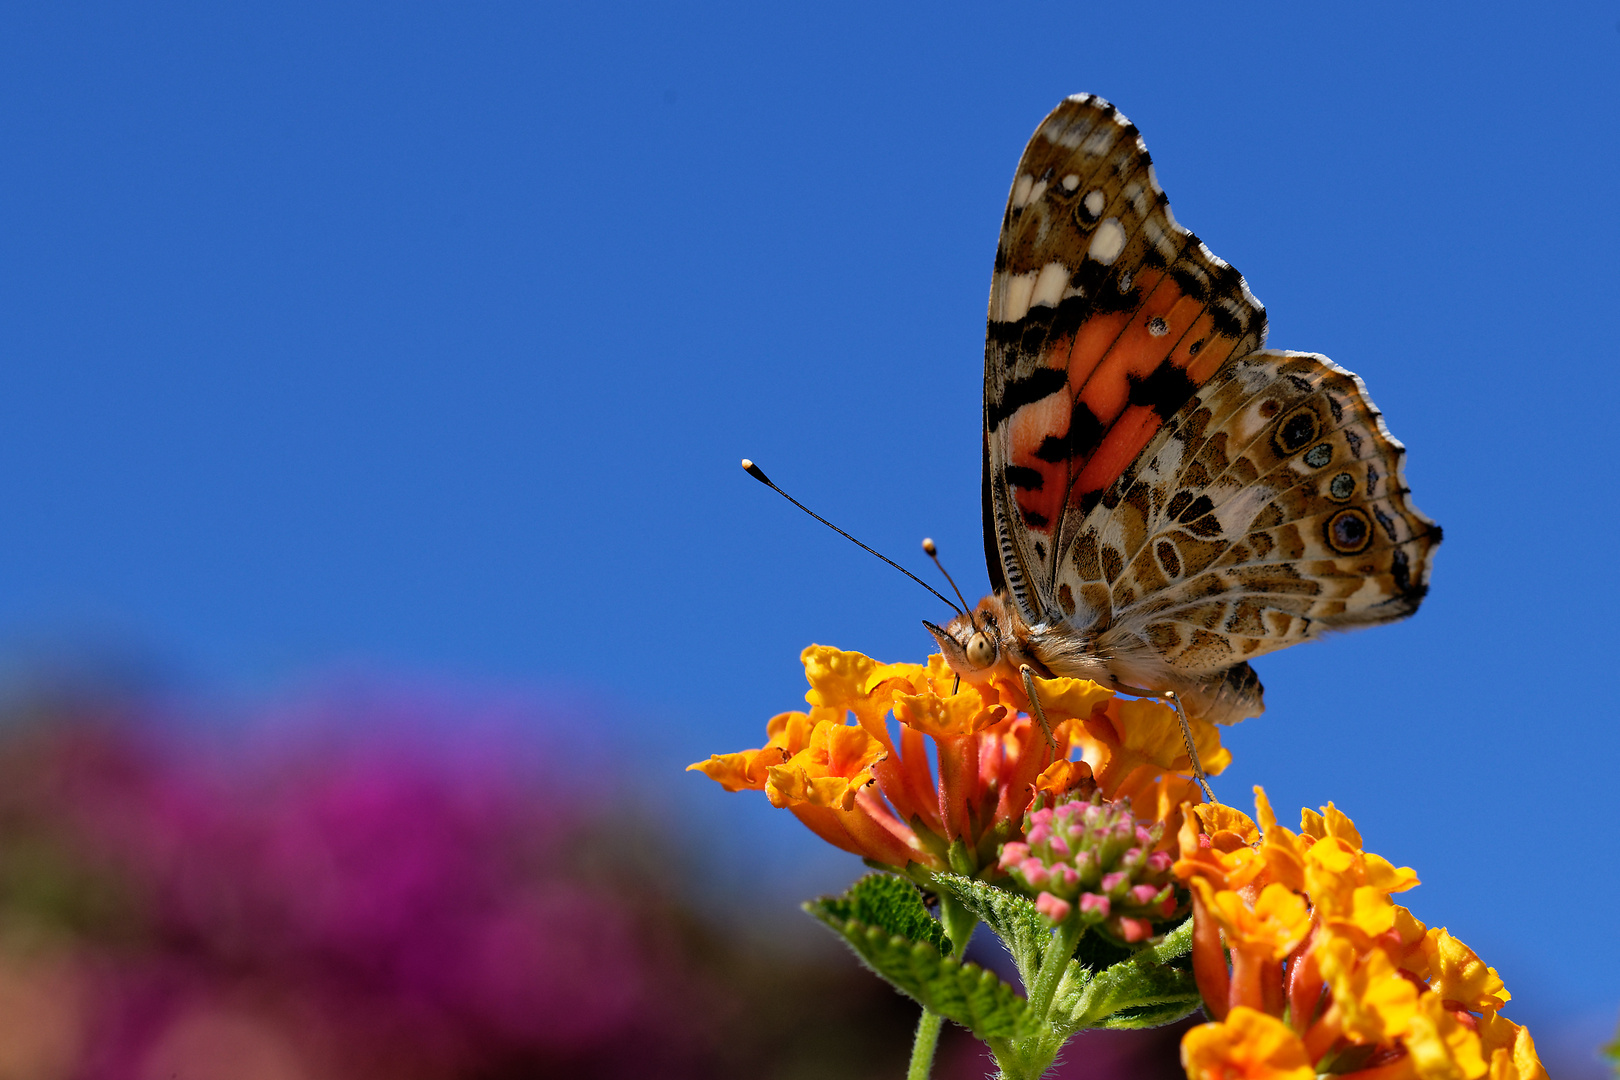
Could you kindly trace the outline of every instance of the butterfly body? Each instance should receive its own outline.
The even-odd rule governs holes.
[[[932,631],[954,668],[968,681],[1015,677],[1023,664],[1039,674],[1089,678],[1127,692],[1178,693],[1193,714],[1228,723],[1262,712],[1261,688],[1248,659],[1325,633],[1399,619],[1414,611],[1424,595],[1440,528],[1410,505],[1400,465],[1405,450],[1389,433],[1359,378],[1319,355],[1264,350],[1265,313],[1239,274],[1175,221],[1136,129],[1107,102],[1082,94],[1062,102],[1032,136],[1015,178],[996,254],[986,342],[983,491],[986,557],[994,591],[976,610]]]

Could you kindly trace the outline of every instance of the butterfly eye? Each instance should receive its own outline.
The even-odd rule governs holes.
[[[973,635],[966,648],[966,655],[969,662],[976,668],[984,668],[989,666],[994,662],[996,654],[995,646],[987,635],[982,632],[978,632]]]

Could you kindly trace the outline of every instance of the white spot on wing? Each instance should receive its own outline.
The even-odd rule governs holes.
[[[1167,237],[1161,226],[1152,218],[1146,218],[1143,223],[1143,231],[1148,240],[1161,255],[1168,260],[1174,257],[1176,253],[1175,246]]]
[[[1105,265],[1111,265],[1122,252],[1126,242],[1125,231],[1117,219],[1112,217],[1103,221],[1097,228],[1088,247],[1087,256]]]
[[[1010,202],[1013,208],[1018,209],[1026,205],[1029,200],[1029,196],[1034,183],[1033,177],[1026,173],[1018,176],[1015,182]]]
[[[993,290],[999,301],[993,317],[1000,322],[1014,322],[1023,318],[1029,309],[1031,295],[1037,279],[1037,272],[1032,271],[1024,274],[1013,274],[1007,272],[997,275]]]
[[[1068,285],[1071,272],[1063,263],[1053,261],[1047,264],[1042,268],[1034,284],[1029,303],[1029,307],[1040,306],[1056,307]]]
[[[1072,192],[1078,188],[1080,180],[1078,174],[1071,173],[1062,177],[1061,184],[1065,191]]]
[[[1080,147],[1083,153],[1092,157],[1104,155],[1113,145],[1116,138],[1117,132],[1108,128],[1100,128],[1084,140]]]
[[[1087,213],[1093,218],[1099,217],[1106,204],[1106,199],[1103,192],[1099,190],[1093,190],[1087,194],[1084,200],[1084,206]]]

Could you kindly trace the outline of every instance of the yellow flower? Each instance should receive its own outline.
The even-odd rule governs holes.
[[[1284,1023],[1256,1009],[1239,1006],[1224,1021],[1200,1025],[1189,1030],[1182,1040],[1182,1064],[1190,1080],[1315,1080],[1316,1072],[1299,1037]]]
[[[1273,961],[1281,961],[1304,940],[1310,929],[1310,914],[1304,899],[1279,884],[1269,884],[1262,890],[1251,908],[1237,892],[1226,890],[1217,891],[1203,877],[1194,877],[1189,885],[1224,931],[1229,949]]]
[[[1252,845],[1257,834],[1253,822],[1237,810],[1218,804],[1198,804],[1189,807],[1190,812],[1178,835],[1180,857],[1172,869],[1183,881],[1196,877],[1206,878],[1216,889],[1241,889],[1253,882],[1266,870],[1266,863]]]
[[[898,688],[910,693],[929,688],[927,667],[914,664],[883,664],[856,652],[848,652],[825,646],[811,645],[802,651],[801,658],[811,689],[805,693],[806,701],[814,707],[819,706],[838,713],[851,712],[867,727],[890,709],[892,691]]]
[[[1360,834],[1350,819],[1329,802],[1319,813],[1302,807],[1300,832],[1316,839],[1331,837],[1343,840],[1352,848],[1360,849],[1363,843]]]
[[[813,644],[802,652],[810,712],[785,713],[770,721],[768,745],[757,750],[715,755],[692,766],[731,790],[765,790],[774,805],[787,808],[828,843],[903,870],[913,862],[933,870],[987,868],[993,875],[998,846],[1018,837],[1037,790],[1066,795],[1087,785],[1097,762],[1110,761],[1116,788],[1102,792],[1111,801],[1130,796],[1138,818],[1163,822],[1173,836],[1184,802],[1198,796],[1192,779],[1174,773],[1177,753],[1186,761],[1173,711],[1155,702],[1119,703],[1111,690],[1082,679],[1039,680],[1038,695],[1052,738],[1034,720],[1022,686],[959,684],[955,673],[937,653],[924,664],[884,664],[858,653]],[[1199,745],[1209,771],[1218,771],[1229,759],[1211,725],[1202,725]],[[1086,747],[1092,761],[1067,760],[1076,745]]]
[[[1528,1030],[1492,1012],[1486,1014],[1480,1019],[1478,1029],[1482,1050],[1489,1062],[1489,1080],[1548,1080],[1548,1076],[1540,1061]]]
[[[827,711],[819,709],[821,716],[815,719],[802,712],[781,713],[767,723],[768,742],[763,748],[732,753],[712,755],[708,761],[690,764],[686,771],[699,771],[720,783],[727,791],[750,790],[763,790],[766,785],[769,767],[782,764],[809,744],[811,731],[818,722],[825,722]]]
[[[1037,790],[1047,792],[1054,796],[1059,796],[1075,791],[1085,792],[1087,784],[1092,791],[1096,788],[1090,768],[1085,762],[1060,759],[1048,766],[1037,778],[1035,785]],[[1143,815],[1151,819],[1153,815]]]
[[[1429,929],[1421,946],[1427,962],[1431,988],[1445,1000],[1457,1002],[1472,1012],[1493,1012],[1501,1008],[1511,997],[1495,969],[1487,966],[1469,947],[1450,935],[1445,928]]]
[[[1219,806],[1190,807],[1179,837],[1181,858],[1173,867],[1194,891],[1193,973],[1210,1015],[1259,1006],[1278,1023],[1289,1016],[1308,1065],[1364,1080],[1546,1080],[1528,1033],[1496,1014],[1509,997],[1496,972],[1444,929],[1429,929],[1390,897],[1418,884],[1416,873],[1364,850],[1354,823],[1333,805],[1302,813],[1299,834],[1279,826],[1262,789],[1256,788],[1256,820]],[[1206,1024],[1198,1060],[1217,1062],[1209,1077],[1247,1076],[1236,1068],[1224,1073]]]
[[[1085,718],[1091,715],[1097,705],[1114,700],[1113,692],[1090,680],[1071,678],[1056,678],[1050,679],[1036,678],[1036,683],[1042,706],[1047,712],[1070,718]]]
[[[1303,890],[1311,896],[1313,907],[1326,925],[1339,932],[1363,935],[1359,942],[1364,946],[1370,943],[1370,938],[1386,932],[1394,926],[1394,905],[1387,895],[1415,887],[1419,882],[1411,868],[1396,868],[1381,857],[1355,848],[1341,835],[1330,835],[1317,840],[1303,853]]]
[[[1313,945],[1313,954],[1332,996],[1333,1008],[1344,1033],[1359,1042],[1378,1044],[1389,1043],[1406,1031],[1418,1009],[1419,989],[1400,973],[1388,957],[1381,950],[1372,950],[1366,957],[1358,958],[1354,943],[1343,938],[1324,938]]]
[[[1067,729],[1070,740],[1091,766],[1107,799],[1122,798],[1121,790],[1138,774],[1158,775],[1167,772],[1191,773],[1191,765],[1175,709],[1152,699],[1126,700],[1111,696],[1102,707],[1075,714],[1082,722]],[[1220,746],[1218,730],[1210,723],[1196,719],[1191,722],[1195,745],[1206,774],[1219,775],[1231,762],[1231,753]],[[1036,680],[1046,705],[1046,686],[1057,683],[1078,683],[1082,680]],[[1058,696],[1061,701],[1073,692],[1060,686]]]
[[[888,756],[884,745],[861,728],[823,720],[813,728],[808,744],[785,763],[767,768],[766,792],[774,806],[785,807],[797,802],[849,811],[853,808],[857,793],[875,780],[873,767]]]
[[[1446,1009],[1438,993],[1423,994],[1404,1032],[1404,1042],[1417,1075],[1422,1080],[1473,1080],[1485,1076],[1489,1067],[1482,1053],[1481,1040],[1477,1034]]]
[[[1234,808],[1218,803],[1209,803],[1193,806],[1192,811],[1215,847],[1224,850],[1231,850],[1239,845],[1250,846],[1260,840],[1260,831],[1254,820]],[[1255,787],[1259,801],[1264,799],[1262,789]]]
[[[1007,718],[1008,711],[1004,705],[986,703],[975,687],[968,685],[959,693],[942,696],[931,691],[913,695],[896,689],[892,696],[895,719],[925,735],[936,738],[973,735]]]

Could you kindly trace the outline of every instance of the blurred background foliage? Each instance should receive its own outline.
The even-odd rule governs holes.
[[[11,702],[0,717],[0,1078],[27,1080],[228,1076],[232,1080],[497,1078],[551,1076],[880,1077],[902,1072],[913,1010],[829,942],[705,915],[669,822],[636,805],[602,761],[548,751],[514,727],[469,731],[464,714],[355,702],[301,709],[201,736],[197,725],[113,700]]]
[[[243,719],[105,697],[49,695],[0,707],[0,1080],[145,1080],[216,1076],[239,1080],[494,1080],[523,1077],[892,1077],[902,1074],[917,1011],[792,909],[711,893],[682,846],[682,823],[656,811],[599,748],[536,736],[559,728],[554,718],[351,694]],[[1176,1029],[1150,1033],[1093,1033],[1073,1046],[1066,1076],[1176,1077]],[[948,1080],[986,1075],[992,1061],[959,1030],[944,1039],[937,1075]]]

